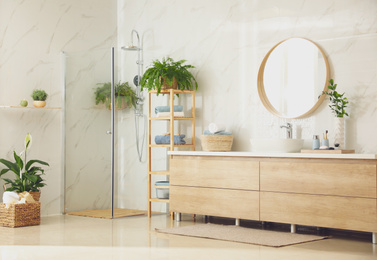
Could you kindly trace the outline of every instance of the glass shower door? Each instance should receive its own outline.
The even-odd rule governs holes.
[[[112,76],[116,69],[112,68],[112,53],[108,48],[82,52],[70,53],[65,53],[65,105],[64,109],[65,139],[65,188],[64,211],[68,213],[87,211],[86,215],[95,210],[110,210],[110,215],[113,208],[113,181],[114,165],[112,155],[113,148],[112,131],[112,112],[103,105],[96,105],[94,92],[101,83],[111,82]]]

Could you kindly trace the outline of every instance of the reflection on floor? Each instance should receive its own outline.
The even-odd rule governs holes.
[[[194,225],[206,222],[202,216],[198,216],[194,222],[191,214],[183,214],[181,222],[171,221],[168,214],[154,214],[150,219],[145,215],[113,219],[106,219],[71,216],[67,215],[42,217],[40,226],[34,226],[15,228],[0,227],[0,259],[19,259],[58,260],[62,259],[77,260],[89,259],[94,260],[105,260],[109,259],[116,260],[130,259],[143,260],[151,259],[198,260],[208,260],[212,259],[221,260],[237,259],[270,260],[328,260],[377,260],[377,247],[371,243],[371,233],[366,233],[359,237],[351,236],[352,232],[347,233],[330,231],[331,239],[322,240],[279,248],[275,248],[218,240],[156,233],[155,228],[161,229],[172,227]],[[285,232],[289,232],[289,226],[264,223],[267,229],[284,229]],[[241,227],[250,225],[261,226],[261,223],[241,221]],[[209,218],[211,222],[224,222],[217,219]],[[227,220],[230,224],[234,224],[234,220]],[[303,232],[299,227],[299,233]],[[317,232],[314,227],[313,232]]]
[[[112,219],[111,213],[111,209],[97,209],[93,210],[87,210],[74,212],[66,213],[68,215],[81,216],[88,217],[101,218],[108,219]],[[127,209],[115,208],[114,211],[114,218],[118,218],[132,216],[142,215],[146,215],[148,211],[135,210],[131,209]]]

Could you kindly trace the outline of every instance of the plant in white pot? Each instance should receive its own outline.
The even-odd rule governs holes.
[[[330,78],[329,82],[330,84],[328,87],[328,91],[323,91],[323,94],[325,94],[329,96],[331,102],[329,106],[332,111],[335,115],[336,116],[334,134],[335,132],[334,140],[334,144],[339,144],[340,149],[344,149],[345,147],[344,120],[345,116],[349,116],[345,109],[349,103],[347,98],[345,97],[345,93],[339,94],[336,89],[338,84],[334,84],[334,80]]]
[[[4,191],[13,191],[19,193],[21,193],[25,191],[31,193],[34,199],[38,201],[40,194],[40,189],[46,185],[42,176],[44,173],[44,169],[37,164],[42,165],[49,166],[49,163],[39,160],[35,160],[35,159],[27,161],[27,149],[31,147],[32,138],[30,134],[27,134],[25,141],[25,150],[18,155],[14,150],[13,152],[14,162],[4,159],[0,159],[0,163],[7,167],[0,171],[0,177],[4,180],[6,189]],[[5,174],[9,172],[14,172],[14,178],[8,178],[2,176]],[[22,155],[25,158],[22,161]]]
[[[46,104],[46,100],[48,96],[48,94],[43,90],[41,90],[37,89],[33,91],[31,96],[33,100],[33,105],[38,108],[44,107]]]

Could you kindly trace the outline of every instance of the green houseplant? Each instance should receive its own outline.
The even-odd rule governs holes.
[[[327,95],[330,99],[330,103],[329,107],[336,116],[334,121],[335,125],[334,130],[334,145],[343,149],[345,148],[345,124],[344,120],[345,116],[349,116],[345,109],[349,103],[347,98],[345,97],[345,93],[339,94],[336,89],[338,84],[334,84],[334,79],[329,80],[330,85],[328,87],[329,91],[323,91],[323,94]]]
[[[348,103],[349,103],[347,99],[344,95],[346,93],[341,94],[337,92],[336,87],[337,89],[337,84],[334,84],[334,80],[330,78],[329,83],[331,84],[327,87],[330,91],[323,91],[323,94],[328,95],[330,99],[331,104],[329,106],[332,111],[336,116],[337,117],[343,118],[345,116],[349,116],[347,112],[346,114],[345,108],[346,108]]]
[[[191,65],[183,65],[187,60],[180,60],[176,62],[171,58],[169,57],[167,58],[163,58],[162,61],[157,60],[153,61],[152,66],[147,69],[144,74],[140,83],[142,91],[145,88],[149,90],[157,89],[157,96],[161,91],[161,89],[168,88],[177,88],[181,90],[191,90],[195,87],[196,90],[198,88],[198,84],[196,80],[192,74],[188,69],[196,68]]]
[[[119,82],[114,86],[115,90],[115,105],[116,109],[122,109],[128,107],[132,107],[136,108],[137,97],[135,92],[130,86],[128,82],[123,83]],[[102,103],[105,104],[106,108],[111,109],[111,85],[110,81],[105,83],[100,83],[96,84],[101,86],[96,88],[95,92],[95,96],[96,104]]]
[[[43,168],[35,164],[49,166],[49,163],[39,160],[31,160],[27,161],[27,149],[31,147],[32,137],[28,132],[25,139],[25,149],[19,156],[14,150],[13,152],[14,162],[4,159],[0,159],[0,163],[7,167],[0,171],[0,177],[5,181],[5,187],[10,184],[10,187],[6,188],[6,191],[14,191],[20,193],[25,191],[30,192],[39,192],[39,189],[45,186],[44,180],[41,176],[45,174]],[[13,172],[15,176],[12,178],[6,178],[2,176],[5,174],[9,172]],[[24,160],[21,159],[22,155],[24,156]]]
[[[31,96],[33,100],[33,105],[36,107],[44,107],[46,104],[46,100],[48,96],[48,95],[44,90],[36,89],[32,92]]]

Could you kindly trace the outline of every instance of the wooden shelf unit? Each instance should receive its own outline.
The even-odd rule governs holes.
[[[160,171],[152,171],[152,148],[168,148],[169,151],[174,151],[175,148],[180,148],[185,147],[190,148],[193,152],[195,149],[195,91],[188,90],[184,90],[168,89],[160,92],[160,94],[164,94],[169,95],[170,116],[166,117],[152,117],[152,97],[157,94],[157,90],[149,91],[148,112],[148,217],[151,217],[152,211],[152,202],[158,202],[169,203],[169,199],[159,199],[152,196],[152,175],[164,175],[169,176],[170,174],[169,169]],[[151,134],[152,126],[151,121],[169,121],[170,144],[152,144],[152,138]],[[177,145],[174,144],[174,137],[175,133],[174,126],[175,121],[191,121],[191,137],[192,141],[191,144]],[[186,94],[191,95],[191,116],[185,117],[178,117],[174,116],[174,95],[178,95],[176,94],[182,95]],[[169,189],[171,187],[164,187]],[[168,157],[168,158],[170,162],[170,157]]]

